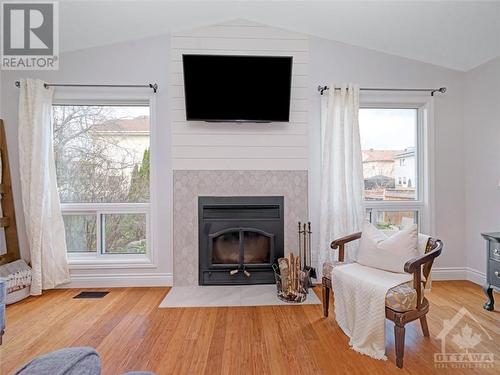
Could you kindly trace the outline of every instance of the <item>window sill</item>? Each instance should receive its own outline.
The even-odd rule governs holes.
[[[69,269],[102,269],[125,268],[156,268],[157,266],[150,257],[148,254],[131,256],[126,254],[122,255],[112,254],[114,255],[86,256],[69,256],[68,261]]]

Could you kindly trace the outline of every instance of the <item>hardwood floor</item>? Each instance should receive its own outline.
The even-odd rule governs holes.
[[[7,326],[4,343],[0,348],[0,374],[8,374],[34,357],[67,346],[93,346],[101,355],[104,374],[118,374],[133,370],[147,370],[162,374],[353,374],[494,374],[499,374],[500,311],[488,312],[482,309],[485,297],[480,287],[469,282],[434,282],[432,291],[429,295],[431,307],[428,319],[431,339],[423,337],[418,323],[408,324],[404,370],[399,370],[394,363],[393,323],[387,322],[387,337],[386,342],[388,361],[377,361],[348,349],[348,340],[335,322],[333,306],[329,319],[323,319],[321,305],[256,307],[159,309],[158,306],[169,288],[117,288],[101,299],[73,299],[80,289],[47,291],[42,297],[32,297],[7,308]],[[468,324],[481,335],[481,342],[469,351],[494,353],[495,358],[494,367],[478,369],[434,368],[434,353],[441,351],[441,342],[435,337],[443,327],[443,319],[450,319],[463,305],[468,309],[491,337],[477,328],[472,320]],[[453,345],[452,337],[446,343]]]

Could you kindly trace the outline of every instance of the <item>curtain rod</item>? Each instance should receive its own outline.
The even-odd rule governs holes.
[[[158,84],[154,83],[150,83],[145,85],[125,85],[103,84],[63,84],[45,83],[44,85],[46,88],[51,87],[100,87],[105,88],[103,87],[112,88],[149,88],[153,89],[153,92],[156,93],[158,89]],[[16,81],[15,86],[19,88],[20,86],[20,81]]]
[[[360,88],[360,90],[365,91],[396,91],[417,92],[430,92],[431,97],[435,95],[433,94],[437,92],[441,93],[445,93],[447,91],[446,87],[442,87],[438,88],[404,88],[400,89],[396,88]],[[323,86],[319,85],[317,89],[321,96],[323,94],[325,90],[329,90],[329,86]],[[336,90],[340,90],[340,88],[335,88]]]

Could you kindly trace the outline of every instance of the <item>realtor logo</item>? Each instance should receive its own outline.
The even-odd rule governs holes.
[[[58,70],[58,2],[39,2],[35,3],[25,2],[3,2],[1,7],[2,11],[2,33],[1,68],[7,70]]]
[[[494,348],[496,347],[493,339],[477,320],[466,308],[462,307],[450,320],[445,319],[443,323],[443,328],[439,333],[436,338],[441,340],[441,352],[434,354],[434,362],[436,368],[493,368],[495,362],[494,353],[483,350],[489,343]],[[474,350],[482,343],[482,350]]]

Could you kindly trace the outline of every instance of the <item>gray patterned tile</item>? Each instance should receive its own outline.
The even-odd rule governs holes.
[[[297,221],[306,221],[308,216],[308,208],[307,204],[308,194],[308,178],[307,171],[239,171],[175,170],[173,175],[174,195],[173,216],[174,224],[173,250],[174,262],[174,286],[193,286],[198,284],[198,211],[197,202],[198,196],[258,196],[275,195],[284,196],[285,204],[285,253],[292,249],[296,253],[297,243]]]

